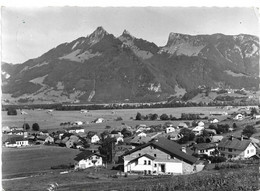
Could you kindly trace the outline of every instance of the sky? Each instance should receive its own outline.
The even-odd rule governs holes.
[[[133,36],[153,42],[159,46],[165,46],[170,32],[189,34],[192,35],[221,33],[229,35],[235,35],[243,33],[259,36],[259,10],[252,8],[222,8],[176,7],[123,7],[119,8],[107,7],[16,7],[2,7],[1,13],[2,19],[2,33],[1,37],[2,41],[2,61],[15,64],[24,62],[30,59],[41,56],[42,54],[64,42],[70,42],[80,37],[89,35],[99,26],[103,26],[104,29],[117,37],[121,35],[124,29],[130,32]]]

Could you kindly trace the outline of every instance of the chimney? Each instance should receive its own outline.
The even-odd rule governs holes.
[[[182,152],[186,153],[186,147],[184,146],[182,146]]]

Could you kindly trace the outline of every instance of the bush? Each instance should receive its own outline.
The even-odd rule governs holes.
[[[169,120],[169,116],[166,114],[162,114],[160,117],[161,120]]]
[[[123,119],[123,118],[119,116],[119,117],[116,118],[115,121],[122,121]]]
[[[136,116],[136,120],[141,120],[142,118],[142,117],[141,113],[138,112]]]
[[[23,126],[24,131],[25,130],[29,130],[30,128],[29,124],[28,123],[24,123]]]
[[[256,129],[252,126],[250,125],[248,125],[243,129],[242,134],[243,135],[247,136],[248,138],[251,137],[255,132],[256,134]]]
[[[7,111],[7,115],[17,115],[17,113],[16,109],[12,108],[8,108]]]

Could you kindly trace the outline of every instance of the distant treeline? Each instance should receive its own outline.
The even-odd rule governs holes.
[[[256,105],[260,103],[253,103],[249,104],[245,102],[212,102],[207,104],[202,102],[198,103],[188,102],[173,102],[171,103],[157,103],[149,104],[145,103],[141,104],[110,104],[104,104],[82,105],[79,104],[77,105],[54,104],[33,104],[11,105],[2,105],[2,110],[6,112],[8,108],[21,109],[53,109],[62,111],[77,110],[83,110],[81,109],[90,110],[95,110],[116,109],[130,109],[151,108],[163,108],[184,107],[201,107],[206,106],[204,107],[211,106],[224,106],[228,105],[233,106],[241,106]]]

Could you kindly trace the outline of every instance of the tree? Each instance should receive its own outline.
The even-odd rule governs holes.
[[[7,111],[7,115],[17,115],[17,113],[16,109],[12,108],[8,108]]]
[[[251,116],[255,116],[253,115],[258,114],[257,109],[254,107],[252,107],[250,113]]]
[[[180,144],[183,144],[189,141],[190,141],[194,140],[195,136],[196,135],[192,132],[193,131],[187,128],[183,128],[181,129],[179,134],[183,135],[182,136],[182,137],[179,141]]]
[[[157,114],[152,114],[150,118],[152,120],[157,120],[158,116]]]
[[[32,126],[32,129],[35,131],[39,131],[40,127],[39,127],[38,123],[34,123]]]
[[[29,131],[30,127],[28,123],[24,123],[23,125],[23,129],[27,131],[28,129]]]
[[[161,120],[169,120],[169,116],[166,114],[162,114],[160,117]]]
[[[255,132],[256,134],[256,129],[252,126],[250,125],[248,125],[243,129],[242,134],[243,135],[247,136],[249,139]]]
[[[138,112],[136,116],[136,120],[141,120],[142,118],[142,117],[141,113]]]
[[[233,123],[233,128],[236,129],[237,127],[236,123]]]
[[[87,137],[90,138],[96,134],[97,134],[97,133],[93,131],[90,131],[87,133]]]
[[[132,136],[132,132],[128,130],[125,128],[121,131],[121,132],[124,137],[124,138]]]

